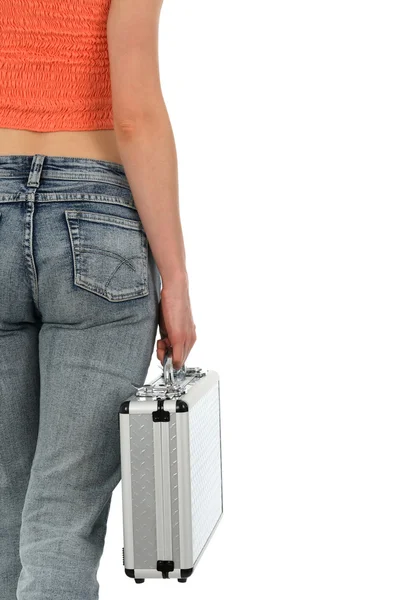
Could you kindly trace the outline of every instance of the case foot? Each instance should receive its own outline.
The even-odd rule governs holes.
[[[178,580],[177,578],[178,582],[187,582],[187,578],[178,578]]]
[[[135,578],[135,582],[139,584],[140,583],[142,583],[146,580],[143,578]]]

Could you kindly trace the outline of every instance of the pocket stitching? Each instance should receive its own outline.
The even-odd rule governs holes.
[[[145,231],[141,222],[134,219],[130,219],[123,217],[113,215],[103,214],[99,214],[95,212],[70,210],[65,210],[65,212],[67,219],[76,219],[85,220],[91,222],[98,222],[106,224],[114,224],[118,226],[141,231]]]
[[[122,264],[127,264],[131,269],[136,270],[135,266],[129,263],[129,259],[125,259],[124,257],[117,253],[113,252],[109,250],[105,250],[99,247],[90,245],[86,245],[84,248],[80,248],[80,252],[86,252],[90,253],[91,250],[94,250],[95,252],[107,255],[112,256],[120,260]]]
[[[86,211],[82,211],[64,210],[66,218],[73,258],[74,280],[75,285],[98,295],[110,301],[120,301],[134,299],[149,295],[147,271],[147,258],[148,254],[147,241],[143,227],[140,223],[111,215],[100,215]],[[95,217],[100,216],[100,219],[94,218],[82,218],[85,220],[100,222],[103,217],[105,222],[114,224],[120,227],[120,222],[115,223],[114,219],[125,221],[128,223],[135,223],[139,226],[129,227],[125,227],[139,232],[141,237],[143,269],[143,285],[125,293],[108,291],[107,287],[121,265],[128,261],[115,252],[115,256],[121,261],[103,288],[87,282],[82,279],[80,257],[90,246],[83,248],[81,246],[78,225],[73,223],[74,220],[79,222],[80,216],[75,216],[84,213],[94,215]],[[109,252],[102,250],[103,254]],[[97,247],[96,251],[100,251]],[[131,264],[127,263],[132,268]]]

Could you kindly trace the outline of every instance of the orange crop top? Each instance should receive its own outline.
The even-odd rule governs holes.
[[[108,49],[107,44],[107,19],[111,0],[0,0],[0,127],[44,131],[113,129]]]

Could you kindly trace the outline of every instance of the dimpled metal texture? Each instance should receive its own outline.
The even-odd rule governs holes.
[[[156,569],[157,555],[155,488],[154,452],[153,439],[153,423],[151,415],[145,415],[130,414],[130,421],[131,468],[134,552],[134,565],[136,569]]]

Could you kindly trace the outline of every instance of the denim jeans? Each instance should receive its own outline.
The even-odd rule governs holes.
[[[157,330],[161,280],[122,165],[103,160],[34,154],[0,156],[0,599],[8,600],[97,600],[99,591],[97,572],[103,550],[112,493],[121,479],[118,416],[119,407],[145,380],[153,353]]]

